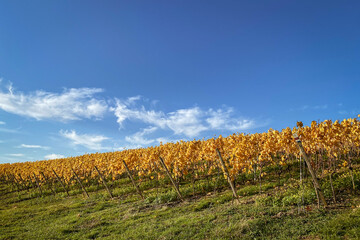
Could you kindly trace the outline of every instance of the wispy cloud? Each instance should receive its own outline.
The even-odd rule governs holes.
[[[323,109],[323,110],[328,108],[328,105],[324,104],[326,105],[317,105],[313,106],[305,105],[299,108],[299,110],[304,110],[302,111],[309,110],[319,110]]]
[[[60,93],[53,93],[40,90],[26,94],[20,92],[16,92],[10,84],[5,92],[0,89],[0,109],[10,113],[33,118],[40,120],[49,119],[61,121],[77,120],[85,118],[92,119],[101,119],[108,109],[108,105],[105,101],[94,97],[95,94],[103,92],[103,89],[97,88],[75,88],[65,89]]]
[[[21,154],[15,154],[7,155],[9,154],[5,154],[1,156],[0,155],[0,159],[2,163],[12,163],[19,162],[32,161],[37,160],[32,157]]]
[[[342,115],[347,115],[352,117],[356,117],[360,112],[360,110],[356,109],[354,110],[341,110],[337,112]]]
[[[0,128],[0,132],[9,133],[19,133],[19,131],[14,129]]]
[[[326,104],[324,105],[319,105],[313,106],[314,111],[315,110],[322,109],[327,109],[328,107],[328,105]]]
[[[6,154],[7,156],[14,157],[21,157],[26,156],[24,154],[20,153],[16,153],[12,154]]]
[[[132,135],[128,136],[125,137],[125,140],[130,143],[132,144],[141,145],[147,145],[151,144],[155,142],[155,139],[149,139],[145,138],[145,135],[152,133],[157,130],[157,127],[151,127],[149,128],[143,129],[143,130],[136,133]]]
[[[338,114],[344,115],[348,114],[348,111],[342,110],[341,110],[337,112],[340,113]]]
[[[249,119],[244,119],[234,118],[230,115],[235,111],[231,108],[226,109],[228,110],[219,109],[215,111],[211,109],[208,112],[210,116],[210,117],[205,120],[209,123],[211,129],[221,130],[240,131],[250,129],[255,127],[255,123],[254,121]]]
[[[143,147],[151,144],[155,144],[171,142],[176,142],[181,140],[179,139],[173,139],[166,137],[154,137],[152,138],[148,135],[150,135],[157,131],[159,129],[156,127],[149,127],[137,132],[136,133],[129,136],[126,136],[125,139],[131,145],[126,145],[126,149]],[[185,138],[180,139],[185,141]]]
[[[67,131],[60,130],[60,135],[70,140],[71,140],[72,144],[77,145],[79,145],[87,148],[91,150],[109,150],[108,146],[107,148],[102,146],[102,142],[109,139],[109,138],[102,135],[77,134],[75,130]]]
[[[326,104],[322,105],[304,105],[300,107],[296,108],[291,108],[290,111],[299,111],[314,110],[324,110],[328,109],[328,105]]]
[[[19,146],[16,147],[19,148],[23,148],[38,149],[49,149],[49,147],[38,145],[32,145],[22,144]]]
[[[48,160],[53,159],[58,159],[65,158],[65,156],[60,154],[56,154],[52,153],[54,154],[49,154],[45,156],[44,155],[44,159]]]
[[[186,108],[167,113],[160,111],[150,110],[146,109],[144,105],[136,106],[134,99],[130,99],[124,100],[116,99],[116,107],[112,107],[110,110],[114,112],[120,127],[124,127],[124,122],[127,120],[133,120],[142,122],[148,124],[149,128],[154,127],[165,130],[170,130],[177,135],[184,135],[188,137],[197,137],[201,132],[211,130],[217,130],[242,131],[257,127],[254,120],[239,117],[235,117],[234,110],[231,108],[227,108],[214,110],[212,109],[204,110],[198,107]],[[140,100],[140,98],[136,96],[135,101]]]
[[[221,130],[234,132],[239,131],[244,131],[261,126],[254,119],[246,118],[237,115],[234,109],[229,107],[224,107],[217,109],[208,108],[204,109],[196,106],[178,109],[166,112],[159,110],[155,110],[158,101],[146,99],[140,96],[130,97],[124,100],[117,99],[107,102],[96,95],[105,91],[100,88],[76,88],[64,89],[59,93],[40,90],[38,91],[25,93],[17,91],[10,82],[5,91],[0,89],[0,110],[15,114],[40,120],[50,119],[57,121],[65,122],[73,120],[90,119],[101,119],[107,111],[112,111],[117,118],[117,122],[121,128],[124,128],[127,121],[139,122],[143,125],[141,130],[125,137],[125,146],[128,142],[130,146],[143,146],[161,142],[169,142],[172,138],[181,139],[192,138],[196,137],[206,131]],[[111,150],[115,147],[104,146],[106,142],[114,145],[119,144],[102,135],[80,134],[73,130],[60,130],[60,135],[69,140],[74,146],[82,146],[91,150]],[[21,144],[16,148],[41,149],[49,149],[49,147],[39,145]],[[5,128],[5,122],[0,121],[0,132],[14,133],[19,131]],[[166,132],[166,135],[159,134],[159,132]]]
[[[0,130],[0,132],[11,133],[18,133],[18,130],[10,129],[9,129],[5,127],[1,127]],[[2,121],[0,121],[0,126],[2,125],[6,125],[6,122]],[[0,82],[1,84],[1,80]]]

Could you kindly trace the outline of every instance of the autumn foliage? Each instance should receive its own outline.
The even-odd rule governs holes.
[[[14,180],[20,183],[26,181],[34,181],[33,174],[37,175],[41,183],[45,180],[43,176],[50,180],[56,180],[53,170],[69,184],[75,183],[72,169],[84,180],[94,179],[98,177],[98,173],[93,170],[95,166],[102,171],[105,177],[109,179],[114,179],[126,172],[122,160],[126,162],[131,171],[141,177],[158,178],[163,178],[165,175],[159,163],[159,155],[163,158],[174,177],[179,177],[204,172],[211,175],[219,166],[216,148],[220,151],[229,170],[230,175],[233,179],[241,173],[250,172],[255,169],[264,169],[272,165],[285,166],[299,157],[299,151],[293,138],[294,132],[299,135],[305,149],[311,159],[314,169],[321,175],[351,166],[353,158],[359,158],[360,134],[360,122],[358,118],[352,118],[333,122],[329,119],[319,123],[313,121],[310,126],[304,126],[300,121],[294,129],[288,128],[279,131],[270,129],[268,132],[251,134],[236,133],[226,137],[221,136],[205,140],[181,141],[174,143],[159,144],[160,146],[136,149],[132,149],[114,152],[89,154],[61,159],[5,164],[0,164],[0,177],[8,182]],[[262,171],[262,176],[267,171]]]

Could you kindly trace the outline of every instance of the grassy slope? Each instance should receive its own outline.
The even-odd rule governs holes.
[[[304,202],[314,203],[314,197],[310,182],[308,181],[303,194],[299,192],[299,188],[295,179],[288,177],[281,180],[280,185],[276,179],[269,177],[266,182],[262,184],[263,193],[258,194],[259,184],[252,185],[248,183],[238,187],[238,193],[242,196],[239,203],[233,202],[230,190],[224,190],[216,193],[212,191],[207,196],[199,190],[210,186],[204,181],[197,184],[197,197],[191,197],[192,184],[180,188],[188,194],[185,202],[176,201],[174,191],[170,188],[155,195],[155,188],[149,188],[145,194],[148,198],[144,201],[140,200],[128,181],[124,181],[121,186],[114,189],[115,199],[111,200],[104,190],[95,190],[90,193],[90,198],[86,199],[78,191],[73,190],[69,198],[62,193],[52,196],[49,190],[47,196],[41,197],[36,196],[36,190],[8,193],[8,186],[0,185],[0,239],[159,239],[338,239],[360,239],[360,198],[353,194],[342,193],[338,196],[344,199],[340,205],[334,205],[327,211],[317,209],[316,205],[296,206],[300,196],[304,196]]]

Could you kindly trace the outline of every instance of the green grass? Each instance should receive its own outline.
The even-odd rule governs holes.
[[[240,176],[241,180],[237,185],[240,202],[235,201],[224,180],[219,180],[215,189],[215,180],[199,180],[194,186],[190,183],[181,185],[180,189],[186,199],[182,203],[168,182],[161,182],[161,187],[156,187],[150,181],[140,185],[146,199],[142,201],[129,181],[124,178],[112,183],[114,199],[110,199],[107,192],[98,186],[86,187],[90,190],[90,198],[85,198],[80,190],[73,187],[68,198],[64,192],[54,196],[44,187],[45,196],[41,197],[35,188],[29,191],[11,192],[10,186],[0,185],[0,239],[360,239],[360,198],[358,194],[351,191],[351,183],[347,177],[342,175],[334,178],[340,203],[331,206],[328,210],[318,209],[316,198],[309,178],[300,186],[295,168],[278,181],[275,174],[270,174],[262,181],[261,190],[258,182],[252,183],[249,176]],[[327,181],[323,180],[322,185],[328,201],[332,200]]]

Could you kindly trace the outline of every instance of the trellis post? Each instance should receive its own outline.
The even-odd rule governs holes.
[[[313,181],[314,187],[322,203],[325,208],[328,206],[322,191],[320,187],[320,185],[316,176],[316,174],[312,167],[310,160],[306,152],[305,151],[301,141],[299,138],[299,136],[295,133],[293,136],[302,155],[303,156],[309,171],[311,175]]]
[[[179,197],[182,202],[183,200],[183,198],[179,189],[171,175],[171,174],[168,169],[164,161],[160,155],[159,158],[160,162],[165,170],[166,170],[167,174],[169,177]]]
[[[89,199],[89,195],[85,188],[81,182],[80,178],[78,176],[75,171],[71,168],[71,169],[73,172],[79,184],[80,184],[83,191],[86,195]]]
[[[113,198],[113,196],[110,190],[107,185],[105,180],[100,172],[96,166],[94,166],[95,170],[98,172],[99,176],[103,183],[103,184],[108,192],[111,198]]]
[[[133,178],[129,169],[125,161],[123,159],[123,163],[130,179],[131,179],[132,183],[136,189],[137,193],[141,196],[142,199],[144,199],[144,197],[139,188],[136,184],[134,179]]]
[[[70,196],[68,191],[64,184],[61,180],[60,178],[55,171],[56,170],[52,170],[56,177],[58,181],[59,181],[63,188],[66,192],[68,196]]]
[[[227,179],[232,191],[233,195],[234,198],[238,200],[239,199],[237,194],[236,191],[235,187],[232,181],[231,180],[230,175],[226,166],[221,155],[220,151],[217,149],[216,148],[217,155],[218,153],[219,160],[223,168],[222,168],[225,175],[226,175]]]

